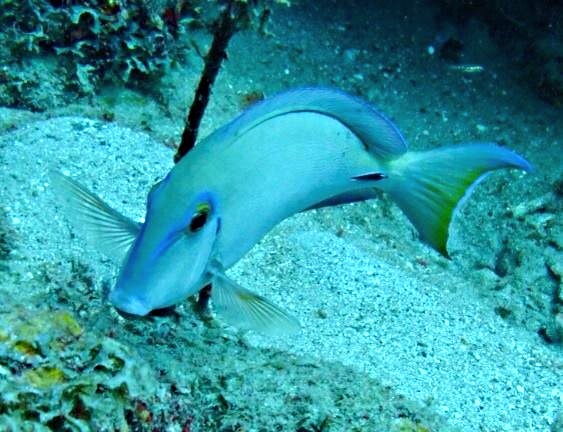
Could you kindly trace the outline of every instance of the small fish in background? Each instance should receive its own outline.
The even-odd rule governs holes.
[[[437,34],[433,42],[427,48],[427,53],[432,56],[436,54],[439,58],[447,63],[450,70],[456,71],[465,74],[476,74],[484,72],[485,68],[481,65],[478,64],[464,63],[463,58],[464,44],[460,38],[454,36],[455,29],[447,25],[442,31]]]
[[[451,64],[447,66],[451,70],[460,72],[466,74],[478,74],[484,72],[485,70],[484,66],[476,64]]]
[[[421,239],[445,256],[450,223],[459,205],[488,172],[505,167],[531,171],[531,165],[516,153],[492,143],[469,143],[423,151],[407,151],[407,144],[400,131],[386,116],[364,101],[340,91],[326,88],[301,88],[282,93],[253,105],[228,124],[215,131],[187,153],[162,180],[153,186],[147,196],[145,223],[136,223],[114,210],[76,181],[59,173],[52,173],[53,183],[73,211],[74,220],[94,234],[98,245],[110,255],[125,256],[117,281],[109,296],[110,301],[119,311],[140,316],[177,304],[211,283],[211,298],[214,310],[231,325],[268,333],[284,333],[299,329],[297,321],[277,306],[229,278],[224,272],[236,263],[272,228],[287,217],[304,210],[376,198],[378,189],[386,192],[399,206],[419,232]]]

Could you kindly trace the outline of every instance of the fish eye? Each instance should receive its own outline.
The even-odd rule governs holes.
[[[211,212],[211,208],[209,204],[205,203],[197,205],[195,213],[192,216],[191,220],[189,224],[189,231],[193,233],[199,231],[206,223],[208,219]]]

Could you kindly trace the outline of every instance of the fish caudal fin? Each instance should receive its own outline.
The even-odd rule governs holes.
[[[423,152],[410,152],[390,163],[389,179],[380,185],[399,206],[418,231],[423,240],[443,255],[448,256],[447,243],[450,224],[454,214],[459,206],[469,195],[477,183],[490,171],[503,168],[517,168],[528,172],[533,169],[526,160],[515,153],[492,143],[472,143],[455,146],[445,147]]]
[[[83,186],[71,178],[56,171],[51,171],[50,176],[53,186],[63,202],[71,213],[71,221],[79,228],[84,230],[89,236],[96,247],[100,247],[106,254],[120,261],[135,239],[140,229],[140,225],[127,218],[109,206],[97,196],[89,191]]]
[[[297,320],[264,298],[242,287],[230,279],[221,271],[216,271],[213,276],[211,296],[214,310],[229,324],[235,327],[247,329],[270,335],[275,335],[293,333],[299,330],[300,326]]]

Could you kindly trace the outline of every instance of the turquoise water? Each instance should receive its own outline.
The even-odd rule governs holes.
[[[272,3],[267,26],[262,29],[261,8],[251,28],[239,31],[231,41],[199,130],[200,139],[222,126],[256,101],[294,87],[316,85],[335,87],[368,101],[394,121],[412,150],[420,151],[463,142],[492,141],[519,152],[535,166],[533,174],[504,170],[486,178],[457,213],[450,232],[448,260],[424,244],[401,210],[382,192],[370,201],[297,213],[274,228],[227,274],[240,285],[255,291],[299,319],[302,328],[298,334],[275,337],[237,330],[209,311],[199,312],[194,298],[177,305],[173,313],[144,319],[123,319],[106,300],[115,283],[121,262],[103,254],[86,230],[73,224],[48,174],[53,168],[69,175],[136,222],[143,220],[147,193],[174,166],[173,156],[203,65],[201,55],[210,47],[211,35],[205,27],[219,14],[215,6],[205,3],[159,3],[81,2],[77,5],[35,0],[25,3],[4,3],[0,14],[3,68],[0,74],[0,147],[3,187],[0,194],[0,423],[2,430],[341,431],[561,431],[562,407],[561,189],[560,6],[528,8],[525,4],[456,7],[452,2],[298,2],[290,7]],[[261,208],[249,209],[249,220],[259,216]]]

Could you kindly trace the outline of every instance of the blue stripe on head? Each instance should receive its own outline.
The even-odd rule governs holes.
[[[202,203],[208,203],[211,209],[210,218],[217,212],[217,202],[214,194],[208,191],[206,191],[197,195],[190,206],[188,206],[181,217],[180,221],[171,227],[169,229],[165,237],[159,242],[158,246],[154,250],[151,258],[155,259],[163,253],[178,237],[178,236],[183,234],[185,229],[188,227],[197,209],[197,206]]]
[[[147,199],[147,211],[151,208],[153,203],[155,199],[161,191],[163,186],[164,186],[169,183],[171,176],[172,171],[169,171],[167,175],[161,180],[154,184],[148,194]]]

